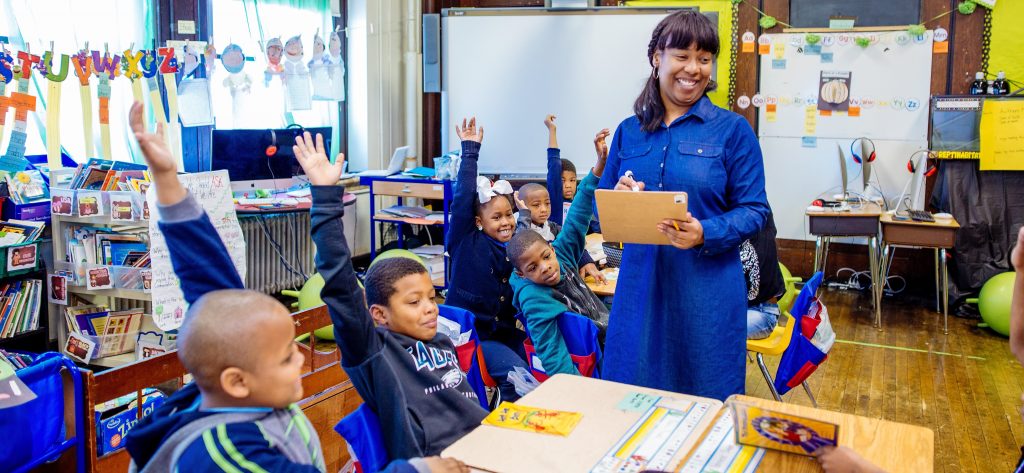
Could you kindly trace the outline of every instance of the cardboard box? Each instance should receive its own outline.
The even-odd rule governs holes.
[[[138,421],[135,399],[136,394],[129,394],[118,399],[96,406],[97,438],[97,445],[98,455],[102,456],[123,447],[125,436]],[[157,390],[150,389],[145,391],[143,398],[143,417],[150,414],[166,400],[165,396]]]

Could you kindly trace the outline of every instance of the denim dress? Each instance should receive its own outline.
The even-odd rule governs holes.
[[[748,123],[739,115],[714,106],[705,95],[682,117],[651,132],[645,132],[636,116],[624,120],[616,130],[600,188],[611,189],[628,169],[650,191],[687,192],[689,212],[702,223],[705,243],[686,251],[665,245],[625,244],[607,336],[603,375],[608,380],[724,400],[727,396],[745,392],[746,289],[738,248],[742,241],[757,233],[770,211],[766,198],[762,157],[757,139]]]

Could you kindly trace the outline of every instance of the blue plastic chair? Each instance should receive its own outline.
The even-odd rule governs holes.
[[[335,429],[346,441],[351,448],[361,468],[364,473],[376,473],[388,465],[388,456],[384,445],[379,418],[368,405],[364,403],[353,412],[346,416],[336,424]]]
[[[584,316],[571,312],[564,312],[557,318],[557,323],[573,362],[580,374],[587,377],[600,378],[600,367],[603,360],[603,354],[598,337],[599,330],[592,320]],[[536,351],[532,343],[532,339],[528,338],[524,343],[524,347],[532,374],[540,381],[544,381],[548,377],[546,373],[535,366]],[[520,313],[516,317],[523,325],[529,338],[530,332],[525,315]]]
[[[482,375],[483,371],[479,361],[479,357],[477,353],[480,349],[480,341],[475,328],[475,317],[472,312],[452,306],[438,305],[440,316],[459,325],[461,332],[469,331],[471,335],[469,341],[460,346],[456,346],[456,353],[460,363],[460,369],[467,375],[467,380],[477,395],[482,408],[490,410],[487,401],[485,383]]]
[[[22,472],[29,471],[45,463],[55,460],[72,447],[76,449],[77,472],[85,472],[85,415],[83,401],[84,396],[80,372],[73,362],[59,353],[49,352],[38,356],[30,366],[17,371],[17,376],[37,397],[31,401],[14,407],[0,410],[0,432],[10,433],[0,445],[0,471]],[[64,376],[69,376],[73,386],[75,430],[72,437],[67,433]]]

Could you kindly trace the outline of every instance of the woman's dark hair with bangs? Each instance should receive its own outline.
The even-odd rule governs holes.
[[[665,108],[660,96],[659,81],[654,67],[653,58],[657,51],[670,48],[685,49],[694,44],[698,50],[709,52],[717,57],[720,47],[718,36],[714,26],[709,18],[695,10],[681,10],[673,13],[664,18],[655,28],[648,46],[648,59],[652,69],[644,88],[634,103],[634,112],[640,121],[643,129],[648,132],[656,131],[663,119]],[[705,90],[705,94],[717,89],[717,83],[712,79]]]

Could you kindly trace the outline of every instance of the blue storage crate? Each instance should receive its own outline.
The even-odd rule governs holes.
[[[61,354],[50,352],[38,356],[30,366],[17,371],[18,376],[24,384],[36,394],[37,398],[23,404],[0,411],[0,432],[19,434],[5,436],[4,442],[0,442],[0,471],[23,472],[28,471],[44,463],[55,460],[72,447],[76,449],[77,471],[85,472],[85,440],[82,380],[79,370],[71,360]],[[64,372],[68,375],[73,387],[73,405],[66,405]],[[66,432],[65,416],[72,408],[76,432]]]

